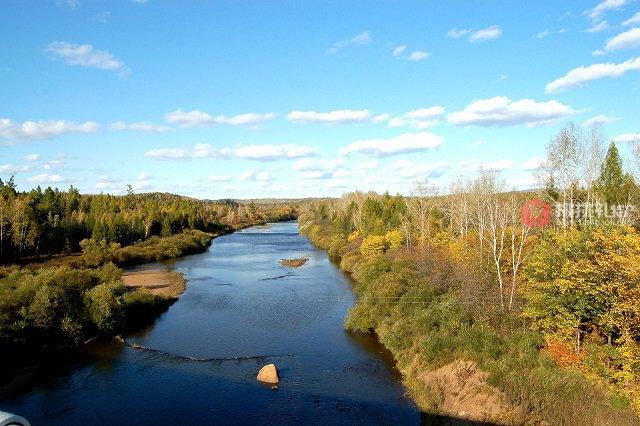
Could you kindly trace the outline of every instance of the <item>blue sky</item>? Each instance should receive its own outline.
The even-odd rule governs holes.
[[[84,193],[123,193],[128,183],[138,192],[161,190],[203,198],[299,197],[336,195],[356,189],[408,193],[417,180],[426,180],[445,188],[460,175],[473,176],[480,168],[499,170],[509,184],[522,189],[535,184],[534,175],[549,139],[570,120],[580,125],[599,121],[608,137],[617,139],[623,153],[628,153],[628,141],[640,135],[640,0],[514,2],[510,1],[265,1],[53,0],[37,2],[4,0],[0,10],[0,179],[14,175],[20,189],[49,185],[65,188],[72,184]]]

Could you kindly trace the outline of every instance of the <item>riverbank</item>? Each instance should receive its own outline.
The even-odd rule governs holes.
[[[459,253],[437,244],[404,247],[402,235],[395,231],[364,238],[359,231],[347,233],[339,226],[349,222],[336,220],[337,225],[312,211],[300,219],[300,230],[317,246],[326,250],[355,281],[356,302],[345,319],[345,328],[356,333],[374,334],[393,355],[406,387],[416,403],[425,413],[451,416],[469,421],[504,424],[545,423],[574,425],[583,424],[629,425],[638,424],[638,419],[629,400],[556,363],[544,349],[544,341],[538,333],[523,326],[522,321],[503,313],[490,297],[486,297],[484,272],[476,268]],[[483,410],[485,405],[493,409]]]
[[[121,278],[125,288],[136,291],[144,289],[149,291],[151,294],[172,299],[178,298],[186,289],[186,281],[184,277],[181,273],[169,271],[157,270],[125,272]]]

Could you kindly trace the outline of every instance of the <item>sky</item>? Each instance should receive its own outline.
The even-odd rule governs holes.
[[[472,177],[481,170],[497,170],[511,188],[526,189],[536,185],[535,175],[542,162],[550,139],[570,120],[585,129],[598,122],[609,139],[616,140],[624,156],[629,156],[629,142],[640,137],[640,0],[467,1],[337,0],[277,1],[43,0],[39,2],[4,0],[0,3],[0,179],[14,175],[19,190],[50,186],[63,189],[72,185],[84,193],[123,194],[130,183],[135,192],[165,191],[204,199],[333,196],[358,189],[408,194],[418,181],[427,181],[445,190],[460,176]]]

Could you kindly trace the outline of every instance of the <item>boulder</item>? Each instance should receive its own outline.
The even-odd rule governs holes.
[[[275,364],[271,363],[266,365],[261,368],[257,376],[257,380],[266,383],[279,383],[279,376],[278,371]]]

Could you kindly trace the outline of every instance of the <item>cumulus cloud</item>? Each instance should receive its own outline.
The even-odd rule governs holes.
[[[297,161],[293,165],[293,170],[302,172],[309,171],[331,171],[346,165],[346,162],[344,158],[339,158],[331,160],[319,159],[304,158]]]
[[[223,124],[235,126],[246,125],[255,126],[265,121],[272,120],[277,115],[273,112],[263,113],[257,113],[253,112],[240,114],[228,117],[224,115],[213,116],[208,113],[199,110],[185,111],[181,109],[176,110],[165,114],[165,119],[168,123],[178,125],[184,127],[213,126],[211,125]]]
[[[635,71],[640,70],[640,57],[636,57],[620,63],[600,63],[587,66],[578,67],[571,70],[561,77],[548,83],[545,88],[545,93],[551,93],[574,87],[583,85],[590,81],[605,78],[617,78],[629,71]]]
[[[121,185],[119,184],[119,180],[112,178],[107,175],[102,175],[98,177],[98,178],[94,186],[95,189],[113,191],[121,191]]]
[[[551,123],[575,113],[572,108],[553,100],[545,102],[539,102],[529,99],[523,99],[515,101],[503,96],[499,96],[491,98],[475,100],[462,110],[450,113],[447,117],[449,123],[457,125],[494,126],[521,125],[533,126]]]
[[[91,44],[74,44],[60,41],[56,41],[49,44],[45,50],[45,52],[63,60],[70,65],[114,71],[123,75],[129,72],[128,68],[119,60],[107,51],[94,49]]]
[[[183,149],[162,149],[149,151],[144,155],[151,158],[164,159],[185,160],[191,158],[234,158],[261,161],[272,161],[313,157],[319,155],[317,149],[311,147],[292,144],[270,145],[249,145],[234,147],[225,147],[218,149],[210,144],[197,144],[191,153]]]
[[[501,27],[497,25],[493,25],[489,27],[472,32],[468,39],[471,43],[479,42],[483,42],[499,38],[501,37],[502,33]]]
[[[640,27],[636,28],[633,28],[614,37],[607,42],[605,46],[605,50],[608,51],[626,50],[640,47]]]
[[[274,161],[284,159],[296,159],[315,156],[320,153],[314,148],[307,146],[302,146],[290,144],[284,144],[282,145],[254,145],[242,146],[232,149],[232,153],[236,158],[260,161]]]
[[[434,134],[426,132],[418,132],[414,133],[405,133],[395,137],[384,139],[383,138],[358,140],[340,149],[340,155],[344,156],[356,153],[380,157],[387,156],[425,151],[439,146],[442,142],[442,138]]]
[[[590,18],[596,20],[600,19],[606,12],[620,8],[627,4],[630,0],[604,0],[593,8],[584,12]]]
[[[447,32],[447,36],[451,38],[460,38],[471,33],[474,30],[470,29],[461,29],[453,28]]]
[[[600,21],[598,22],[594,22],[591,27],[586,30],[586,32],[591,33],[597,33],[602,32],[610,28],[607,22],[608,21]]]
[[[411,160],[398,160],[391,164],[389,168],[393,175],[404,179],[429,178],[437,178],[443,175],[446,170],[450,168],[450,163],[446,161],[441,161],[433,163],[422,163],[418,164]]]
[[[171,129],[166,126],[158,125],[146,122],[142,122],[126,123],[122,121],[118,121],[110,124],[110,128],[113,130],[134,131],[139,132],[156,133],[169,131]]]
[[[349,39],[339,41],[335,43],[332,47],[327,50],[327,53],[332,54],[336,54],[341,50],[350,46],[367,45],[372,42],[372,38],[369,31],[364,31]]]
[[[638,24],[640,24],[640,12],[638,12],[635,14],[630,18],[626,20],[621,24],[624,26],[630,26]]]
[[[148,158],[163,160],[185,160],[189,159],[190,155],[187,151],[183,149],[178,149],[165,148],[161,149],[152,149],[147,151],[144,155]]]
[[[524,170],[537,170],[541,168],[544,164],[546,160],[544,158],[536,156],[529,159],[522,164],[521,168]]]
[[[266,171],[260,170],[249,169],[240,174],[238,178],[243,181],[267,182],[271,181],[275,178]]]
[[[65,182],[68,182],[68,180],[64,178],[59,174],[50,174],[45,173],[34,176],[28,178],[28,182],[40,185],[45,184],[53,184]]]
[[[430,55],[428,52],[422,51],[413,51],[408,57],[409,60],[413,62],[417,62],[421,61],[425,59]]]
[[[287,116],[287,120],[294,122],[304,122],[315,123],[334,124],[357,123],[361,123],[369,121],[371,117],[371,112],[368,110],[359,110],[343,109],[326,112],[306,111],[292,111]]]
[[[494,39],[500,38],[502,34],[502,30],[500,26],[496,25],[493,25],[486,28],[476,30],[474,29],[459,29],[455,28],[448,31],[447,36],[451,38],[460,38],[468,35],[468,41],[472,43],[483,42],[488,41]]]
[[[81,123],[77,123],[60,120],[26,121],[22,123],[14,123],[11,119],[5,118],[0,118],[0,138],[11,140],[36,140],[51,139],[64,134],[71,133],[92,133],[98,131],[98,124],[92,121]]]
[[[620,119],[619,117],[611,117],[604,114],[600,114],[598,115],[590,118],[584,121],[582,124],[583,127],[590,127],[596,125],[608,124],[609,123],[614,122]]]
[[[418,130],[422,130],[439,124],[439,118],[445,111],[444,107],[438,105],[426,108],[422,108],[410,111],[400,116],[391,117],[388,122],[388,127],[401,127],[408,126]]]
[[[626,143],[638,141],[640,142],[640,133],[626,133],[617,136],[613,138],[615,142],[621,142]]]
[[[5,165],[0,165],[0,173],[7,175],[11,175],[20,173],[27,172],[31,169],[27,166],[17,166],[9,164],[3,164]]]
[[[406,45],[401,45],[394,47],[392,51],[393,56],[400,56],[406,50],[408,46]]]
[[[228,182],[232,180],[232,177],[231,177],[227,175],[212,175],[208,177],[208,181],[217,183]]]
[[[26,161],[32,162],[39,161],[41,158],[42,157],[38,154],[29,154],[27,155],[26,155],[22,158]]]

